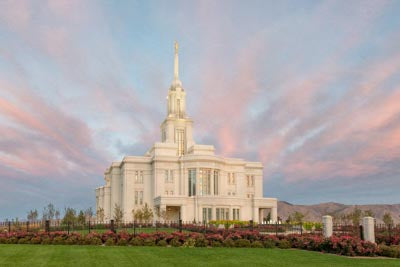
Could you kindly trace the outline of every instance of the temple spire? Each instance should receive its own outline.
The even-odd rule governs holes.
[[[178,43],[179,42],[175,41],[175,51],[174,68],[174,79],[175,81],[179,81],[179,67],[178,50]]]

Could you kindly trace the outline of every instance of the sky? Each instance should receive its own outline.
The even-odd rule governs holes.
[[[166,97],[173,78],[174,40],[179,41],[180,78],[187,93],[187,111],[194,121],[194,137],[197,144],[214,144],[219,155],[263,162],[264,166],[264,195],[297,204],[309,204],[332,201],[348,204],[400,203],[400,15],[400,1],[233,1],[99,1],[81,0],[17,1],[1,0],[0,8],[0,220],[17,217],[25,218],[28,210],[35,208],[40,211],[50,202],[61,210],[68,206],[81,209],[96,205],[94,189],[104,183],[103,173],[112,161],[120,160],[126,155],[143,155],[155,142],[160,141],[160,124],[166,116]]]

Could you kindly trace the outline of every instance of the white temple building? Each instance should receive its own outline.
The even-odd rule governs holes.
[[[178,75],[178,44],[175,42],[174,79],[168,93],[167,102],[167,115],[160,127],[161,142],[157,142],[142,156],[126,156],[121,161],[113,162],[109,168],[104,172],[105,185],[96,189],[96,211],[103,208],[105,220],[108,221],[114,218],[114,210],[117,205],[122,208],[124,215],[124,220],[129,221],[134,219],[132,210],[139,210],[146,202],[155,212],[160,211],[164,213],[167,220],[199,221],[220,220],[253,220],[261,224],[270,212],[272,222],[277,220],[277,198],[263,198],[263,166],[261,162],[251,162],[236,158],[226,158],[215,154],[214,146],[196,144],[192,137],[193,121],[186,113],[186,94]]]

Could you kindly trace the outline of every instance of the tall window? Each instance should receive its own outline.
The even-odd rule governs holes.
[[[227,173],[228,180],[228,184],[233,185],[236,183],[235,174],[236,173]]]
[[[175,143],[179,144],[178,145],[178,148],[177,155],[180,156],[184,154],[185,152],[185,131],[182,129],[175,129]]]
[[[188,181],[189,191],[189,196],[195,196],[196,194],[196,169],[189,169],[188,171],[188,175],[189,183]]]
[[[219,193],[219,172],[218,170],[214,170],[214,195],[218,195]]]
[[[229,220],[229,208],[216,208],[216,220]]]
[[[174,175],[173,177],[174,173],[173,170],[165,170],[165,183],[173,183],[174,181]]]
[[[135,171],[135,183],[140,184],[142,184],[143,183],[144,175],[143,171]]]
[[[177,99],[177,105],[178,117],[181,118],[182,117],[181,108],[180,99]]]
[[[137,204],[142,205],[143,203],[143,191],[135,191],[135,205],[139,205]]]
[[[212,209],[210,208],[203,208],[203,221],[208,221],[212,220]]]
[[[254,186],[255,179],[254,175],[246,175],[247,186],[250,187]]]
[[[211,193],[211,169],[200,169],[199,182],[200,190],[199,195],[210,195]]]
[[[234,207],[233,212],[233,220],[240,220],[240,210],[239,209],[235,209]]]
[[[143,203],[143,191],[139,191],[139,204],[142,205]]]

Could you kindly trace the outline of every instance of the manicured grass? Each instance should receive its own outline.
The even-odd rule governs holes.
[[[400,266],[400,260],[396,259],[358,258],[351,258],[321,253],[297,250],[266,249],[246,248],[183,248],[161,247],[115,247],[93,246],[69,246],[35,245],[0,245],[0,266],[115,266],[228,266],[332,266]]]

